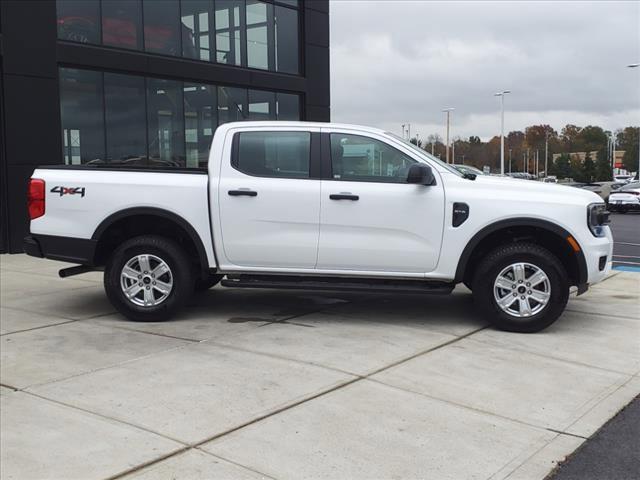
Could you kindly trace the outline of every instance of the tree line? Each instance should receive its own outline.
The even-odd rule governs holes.
[[[512,172],[527,172],[535,174],[535,159],[537,154],[539,171],[543,173],[545,166],[545,146],[548,147],[548,175],[555,175],[559,178],[570,178],[583,182],[612,180],[612,173],[610,151],[612,133],[598,126],[589,125],[584,127],[568,124],[559,133],[548,125],[534,125],[526,127],[524,131],[511,131],[505,137],[505,171],[509,172],[509,159]],[[470,136],[467,140],[455,138],[450,149],[450,161],[455,150],[455,163],[475,166],[480,169],[488,165],[493,173],[500,170],[500,136],[495,136],[485,143],[478,136]],[[616,150],[624,150],[623,167],[630,172],[638,171],[639,128],[630,126],[614,132]],[[413,137],[410,141],[444,160],[446,156],[446,146],[439,135],[433,134],[424,139]],[[588,152],[583,162],[577,155],[570,155],[577,152]],[[560,154],[556,161],[552,162],[553,154]]]

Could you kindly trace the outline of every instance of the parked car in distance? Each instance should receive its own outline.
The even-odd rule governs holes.
[[[626,213],[629,211],[640,211],[640,182],[633,182],[625,185],[610,194],[608,202],[608,209],[613,212]]]
[[[591,191],[597,194],[606,202],[607,202],[610,195],[612,191],[612,185],[614,185],[614,182],[595,182],[593,183],[589,183],[581,185],[577,188],[581,188],[585,190]]]
[[[614,175],[614,182],[623,184],[628,183],[634,179],[633,175],[627,174],[616,174],[618,175]]]
[[[549,177],[545,177],[541,180],[545,183],[558,183],[558,180],[556,176],[547,176]]]
[[[221,283],[223,287],[311,289],[385,293],[447,294],[460,282],[471,288],[479,310],[497,328],[520,332],[535,332],[547,327],[563,313],[572,285],[580,295],[591,285],[605,279],[612,265],[612,240],[605,203],[594,193],[557,185],[464,174],[412,144],[384,130],[352,125],[280,121],[224,123],[215,132],[206,169],[115,167],[108,164],[43,166],[35,169],[28,188],[29,235],[23,244],[27,254],[80,264],[60,271],[61,277],[103,269],[106,295],[121,314],[134,321],[162,321],[173,316],[194,292]]]
[[[533,175],[527,172],[509,172],[511,173],[507,173],[504,175],[517,179],[535,180],[535,175]]]

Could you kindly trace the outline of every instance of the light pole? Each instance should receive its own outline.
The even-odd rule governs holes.
[[[509,149],[509,172],[511,175],[511,171],[512,155],[512,149]]]
[[[504,95],[511,93],[509,90],[505,90],[497,93],[493,96],[497,96],[501,97],[501,157],[500,155],[501,161],[501,174],[504,175]]]
[[[638,171],[637,174],[640,179],[640,126],[639,129],[639,141],[638,139],[639,145]],[[640,63],[635,63],[627,65],[627,68],[635,68],[640,67]]]
[[[449,143],[450,123],[450,113],[456,109],[452,107],[449,107],[442,110],[442,112],[446,112],[446,163],[449,163]]]
[[[546,130],[545,135],[545,177],[548,177],[548,144],[549,132],[550,131]]]

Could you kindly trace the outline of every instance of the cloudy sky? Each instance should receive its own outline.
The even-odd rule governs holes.
[[[580,125],[596,124],[611,129],[640,124],[640,68],[626,68],[626,64],[640,62],[640,2],[586,2],[582,1],[562,2],[438,2],[389,0],[331,0],[331,69],[332,121],[372,125],[400,133],[402,123],[411,123],[412,135],[417,131],[422,139],[432,132],[444,136],[444,107],[456,107],[452,119],[454,136],[478,135],[485,140],[500,132],[499,98],[492,95],[506,89],[513,91],[505,100],[505,130],[523,129],[526,125],[547,123],[558,129],[568,123]]]

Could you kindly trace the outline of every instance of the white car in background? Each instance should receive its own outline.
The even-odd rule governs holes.
[[[608,204],[609,211],[624,213],[631,211],[640,211],[640,182],[633,182],[625,185],[616,191],[612,192],[609,197]]]

